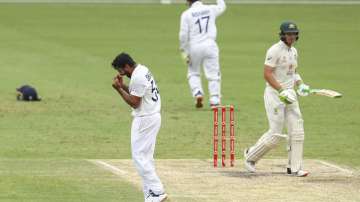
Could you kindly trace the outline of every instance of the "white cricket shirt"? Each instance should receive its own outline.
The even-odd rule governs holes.
[[[201,1],[197,1],[192,4],[190,8],[183,12],[181,16],[180,29],[179,35],[180,45],[180,49],[184,50],[185,52],[189,53],[189,49],[191,44],[198,43],[205,41],[209,39],[216,41],[217,31],[215,19],[219,16],[225,11],[226,7],[224,0],[217,0],[217,5],[204,5]]]
[[[141,103],[139,107],[133,110],[132,115],[136,117],[141,116],[146,116],[155,114],[160,112],[161,108],[161,101],[160,94],[153,76],[147,67],[138,63],[132,74],[129,85],[129,90],[130,94],[142,98]]]
[[[273,77],[278,81],[282,88],[287,89],[293,89],[296,81],[295,72],[296,74],[296,69],[298,65],[297,60],[298,56],[297,51],[294,47],[289,48],[283,41],[279,41],[279,42],[275,44],[267,50],[265,61],[265,65],[269,66],[274,68]],[[267,86],[271,86],[270,85],[267,81]]]

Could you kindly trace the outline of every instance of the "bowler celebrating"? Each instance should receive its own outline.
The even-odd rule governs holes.
[[[266,82],[264,97],[266,111],[270,128],[257,142],[255,145],[245,150],[244,154],[245,160],[245,168],[251,172],[255,172],[255,165],[267,152],[276,147],[280,140],[286,136],[281,134],[285,125],[287,126],[288,138],[288,168],[287,173],[296,176],[303,177],[308,175],[307,171],[303,170],[303,151],[304,135],[303,120],[296,93],[294,89],[297,86],[297,91],[300,96],[305,96],[309,95],[309,86],[304,84],[297,70],[298,63],[297,62],[298,55],[297,51],[293,46],[299,37],[299,31],[296,24],[292,22],[283,22],[280,27],[280,41],[272,46],[267,52],[265,60],[264,75]]]
[[[160,94],[153,76],[146,66],[137,63],[126,53],[122,53],[116,57],[112,63],[113,68],[117,70],[119,73],[114,79],[112,86],[119,93],[122,98],[133,110],[132,114],[134,118],[132,123],[131,132],[131,143],[132,157],[137,170],[143,181],[143,193],[144,191],[145,202],[158,202],[166,200],[167,196],[164,191],[163,185],[156,173],[154,163],[153,157],[157,135],[161,125],[161,114],[160,116],[161,103]],[[126,86],[123,82],[123,76],[126,75],[130,80],[129,86]]]
[[[181,16],[180,30],[179,35],[181,53],[188,66],[188,71],[187,76],[192,95],[196,101],[196,107],[199,108],[203,107],[203,100],[204,92],[202,87],[200,74],[201,66],[203,66],[205,75],[208,81],[208,85],[210,97],[210,106],[218,106],[221,102],[221,77],[219,61],[219,49],[216,42],[217,30],[215,22],[217,17],[221,15],[225,11],[226,7],[224,0],[217,0],[217,5],[205,5],[199,0],[186,0],[190,8],[183,12]]]

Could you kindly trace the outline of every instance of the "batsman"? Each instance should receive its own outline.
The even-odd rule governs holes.
[[[269,124],[269,129],[252,147],[245,149],[244,153],[245,161],[245,168],[251,172],[256,172],[255,165],[265,154],[278,145],[281,139],[287,138],[288,144],[288,157],[287,174],[300,177],[305,177],[310,173],[303,169],[303,155],[304,133],[303,118],[299,106],[297,95],[304,96],[309,95],[310,89],[309,85],[304,84],[300,75],[297,70],[298,64],[297,60],[298,56],[297,50],[293,46],[295,42],[299,39],[299,30],[296,24],[292,22],[283,22],[280,27],[280,41],[272,46],[267,52],[264,67],[264,78],[266,81],[266,86],[264,94],[264,100],[266,112]],[[288,135],[283,135],[283,130],[286,125]]]

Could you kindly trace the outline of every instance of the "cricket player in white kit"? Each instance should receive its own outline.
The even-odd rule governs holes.
[[[268,49],[265,60],[264,75],[266,82],[264,97],[266,111],[270,128],[257,142],[255,145],[245,150],[244,154],[245,160],[245,168],[251,172],[256,172],[255,165],[267,152],[276,147],[279,142],[282,138],[288,138],[288,158],[287,173],[296,176],[303,177],[308,175],[307,171],[303,170],[303,154],[304,132],[302,115],[300,111],[298,100],[295,90],[297,87],[297,93],[301,96],[308,96],[310,90],[309,86],[304,84],[297,70],[298,65],[297,61],[298,55],[297,50],[292,46],[299,39],[299,31],[296,24],[292,22],[283,22],[280,27],[280,36],[281,40]],[[283,135],[283,129],[286,124],[288,136]]]
[[[200,72],[203,65],[205,75],[208,81],[208,85],[210,97],[210,106],[216,106],[221,104],[221,77],[219,61],[219,49],[216,40],[217,33],[216,22],[216,18],[222,14],[225,11],[226,7],[224,0],[217,0],[217,5],[205,5],[199,0],[186,0],[190,7],[190,8],[183,12],[181,16],[180,30],[179,35],[181,53],[188,66],[188,71],[187,76],[192,94],[196,101],[196,107],[200,108],[204,105],[202,104],[204,93],[201,82]]]
[[[164,191],[164,187],[156,173],[153,156],[155,148],[156,138],[161,125],[161,117],[160,113],[161,107],[161,101],[159,91],[153,76],[147,67],[140,64],[136,64],[134,60],[126,53],[122,53],[114,59],[112,65],[119,73],[114,79],[113,84],[113,88],[118,92],[125,102],[133,108],[132,114],[134,118],[132,123],[131,132],[131,143],[132,157],[136,168],[143,181],[143,189],[145,202],[155,202],[166,201],[167,195]],[[130,79],[129,86],[126,86],[123,82],[123,77],[125,74]]]

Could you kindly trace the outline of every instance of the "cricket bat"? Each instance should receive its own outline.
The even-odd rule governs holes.
[[[310,95],[311,94],[317,95],[324,96],[332,98],[341,98],[342,96],[342,94],[333,90],[325,89],[311,89],[310,91]]]

